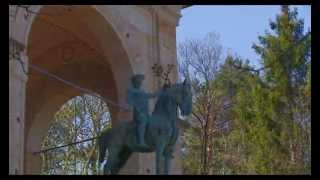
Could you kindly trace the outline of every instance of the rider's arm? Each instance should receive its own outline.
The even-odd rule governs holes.
[[[134,101],[133,97],[134,99],[133,94],[130,90],[127,92],[127,100],[128,104],[132,106]]]

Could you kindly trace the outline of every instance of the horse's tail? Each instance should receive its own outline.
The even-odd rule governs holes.
[[[98,139],[99,155],[99,161],[101,164],[104,160],[106,154],[106,150],[107,150],[111,137],[110,139],[111,134],[110,129],[103,131]]]

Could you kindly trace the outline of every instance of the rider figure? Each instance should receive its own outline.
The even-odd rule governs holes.
[[[141,88],[142,83],[144,79],[144,75],[142,74],[135,74],[131,79],[132,86],[133,87],[128,90],[128,102],[132,107],[133,105],[133,119],[136,124],[137,129],[138,142],[141,147],[148,148],[144,141],[144,138],[146,126],[149,119],[148,103],[148,99],[159,96],[160,95],[160,91],[155,93],[149,93],[145,91]]]

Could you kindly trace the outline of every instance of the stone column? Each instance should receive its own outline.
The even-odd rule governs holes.
[[[9,43],[9,174],[24,174],[24,139],[25,117],[25,98],[26,88],[27,76],[22,68],[24,66],[26,72],[27,69],[27,63],[28,61],[24,51],[23,45],[16,41],[10,38]],[[20,59],[22,62],[17,61]],[[21,65],[23,61],[23,66]]]
[[[160,85],[160,79],[156,78],[152,73],[151,68],[155,63],[159,64],[158,37],[158,29],[157,14],[156,9],[155,11],[156,6],[146,6],[145,8],[150,15],[151,17],[151,24],[150,22],[151,28],[151,38],[149,42],[149,47],[148,56],[149,58],[145,68],[139,73],[141,73],[145,74],[146,78],[145,82],[144,87],[147,91],[153,92],[159,89]],[[137,165],[139,166],[137,174],[144,175],[150,175],[155,174],[155,154],[154,152],[152,153],[137,153],[136,163],[136,167]],[[149,102],[149,108],[150,114],[154,108],[155,100],[156,99],[150,99]],[[149,68],[151,69],[146,69]]]
[[[170,73],[169,77],[172,83],[176,83],[178,78],[177,61],[176,38],[176,27],[178,24],[180,17],[180,9],[177,5],[176,7],[171,6],[167,6],[160,6],[156,9],[157,11],[157,21],[158,27],[157,25],[158,31],[157,35],[158,37],[158,42],[159,60],[160,64],[166,68],[167,64],[171,64],[175,65],[174,70]],[[174,158],[171,161],[171,167],[168,174],[173,174],[177,175],[182,174],[182,167],[181,144],[181,132],[179,129],[179,137],[175,145],[173,154]],[[180,128],[178,122],[177,127]]]

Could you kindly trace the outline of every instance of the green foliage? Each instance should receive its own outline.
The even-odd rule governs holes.
[[[183,164],[184,168],[184,174],[199,174],[201,171],[201,161],[200,163],[201,156],[200,151],[201,153],[201,143],[199,135],[199,128],[198,128],[194,127],[196,128],[191,128],[187,130],[184,134],[184,135],[186,139],[186,143],[187,151],[188,155],[184,157],[183,161],[185,162]]]
[[[223,114],[220,118],[229,120],[229,131],[223,131],[212,139],[214,156],[211,169],[213,174],[310,174],[311,160],[311,101],[311,33],[303,34],[303,21],[298,18],[297,9],[290,10],[288,6],[282,6],[281,14],[278,15],[275,22],[269,22],[272,33],[268,32],[263,36],[259,37],[260,44],[254,44],[253,47],[260,56],[264,71],[259,72],[240,59],[228,56],[220,68],[218,73],[210,84],[216,85],[208,87],[220,92],[222,97],[232,103],[229,110],[220,110],[214,113]],[[191,168],[197,169],[199,163],[197,154],[199,150],[197,144],[200,140],[194,135],[195,131],[187,131],[186,141],[188,154],[185,159],[187,172],[198,173]]]
[[[97,136],[102,129],[111,127],[110,116],[106,103],[95,97],[88,95],[84,95],[82,96],[78,96],[65,103],[55,115],[47,135],[44,139],[42,145],[42,149],[49,148],[66,144],[73,142],[78,141]],[[79,144],[73,145],[47,152],[42,155],[42,174],[99,174],[99,166],[97,154],[97,143],[94,141],[90,141]]]

